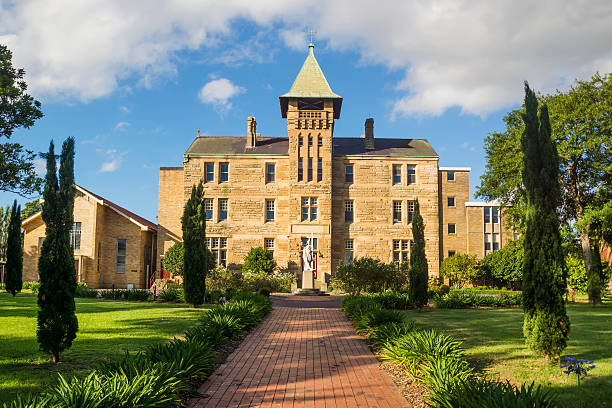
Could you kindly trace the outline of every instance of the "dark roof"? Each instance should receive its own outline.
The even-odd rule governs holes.
[[[365,148],[364,138],[346,137],[333,137],[333,151],[335,156],[355,155],[378,156],[411,157],[439,157],[427,140],[423,139],[378,138],[374,138],[374,149],[370,150]]]
[[[371,150],[365,149],[364,138],[333,137],[333,143],[334,155],[338,156],[353,155],[406,157],[439,157],[427,140],[421,139],[374,138],[375,149]],[[246,148],[246,136],[202,136],[195,139],[186,152],[187,155],[227,155],[237,154],[288,155],[288,137],[259,137],[255,148]]]
[[[103,203],[114,209],[125,216],[134,220],[138,223],[146,226],[150,228],[155,231],[157,231],[157,225],[154,223],[110,201],[86,189],[81,186],[77,186],[81,189],[85,191],[92,196],[103,202]]]
[[[256,147],[246,149],[246,136],[201,136],[196,138],[186,152],[186,154],[220,155],[229,154],[251,154],[274,155],[288,155],[288,137],[258,137]]]

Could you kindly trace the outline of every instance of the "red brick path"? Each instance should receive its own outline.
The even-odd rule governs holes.
[[[355,333],[352,325],[339,309],[339,299],[335,297],[315,298],[285,296],[274,298],[274,310],[241,344],[198,390],[207,397],[192,401],[190,407],[347,407],[408,407],[407,402],[401,395],[389,376],[378,368],[379,363],[362,338]]]

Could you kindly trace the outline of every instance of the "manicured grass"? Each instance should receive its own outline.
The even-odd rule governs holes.
[[[578,304],[568,305],[567,309],[571,324],[570,339],[563,355],[593,360],[596,366],[578,388],[575,376],[568,378],[557,365],[549,366],[543,358],[535,356],[525,345],[522,332],[523,314],[522,309],[436,309],[421,312],[407,311],[408,316],[421,327],[438,329],[453,335],[457,338],[463,340],[470,362],[493,378],[506,379],[515,384],[534,381],[545,388],[554,390],[559,396],[560,401],[567,407],[612,407],[612,303],[594,308],[587,304]]]
[[[45,385],[54,382],[55,373],[61,372],[65,376],[83,376],[105,359],[114,359],[121,356],[127,350],[134,351],[144,346],[182,335],[186,329],[195,323],[204,311],[179,304],[169,304],[142,302],[125,302],[90,299],[76,299],[76,307],[79,324],[79,330],[71,348],[60,355],[62,360],[57,366],[52,363],[47,355],[39,351],[36,338],[37,312],[36,296],[31,294],[19,294],[14,298],[6,293],[0,293],[0,401],[9,401],[19,393],[39,392]]]

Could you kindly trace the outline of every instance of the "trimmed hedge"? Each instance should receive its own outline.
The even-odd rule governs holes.
[[[351,296],[344,297],[342,304],[343,311],[356,325],[357,329],[365,327],[363,321],[367,320],[368,330],[359,330],[369,334],[375,348],[382,350],[383,358],[393,361],[401,365],[409,376],[422,385],[429,394],[427,402],[429,406],[448,408],[474,408],[527,407],[559,407],[554,394],[533,384],[517,386],[484,378],[475,374],[473,369],[465,359],[462,343],[450,336],[435,330],[422,330],[415,328],[414,323],[394,315],[391,310],[384,309],[375,297],[369,296]],[[373,319],[368,317],[376,315],[384,318]]]
[[[149,291],[144,289],[128,289],[130,290],[119,289],[121,290],[103,291],[101,293],[102,298],[107,299],[117,300],[138,301],[146,301],[150,299],[151,295]]]
[[[501,293],[499,296],[495,295],[479,295],[471,293],[462,293],[453,291],[445,295],[438,295],[434,296],[433,303],[436,308],[445,309],[455,309],[473,307],[509,307],[520,306],[522,303],[522,294],[509,294]]]
[[[245,293],[237,293],[231,302],[214,307],[206,313],[198,324],[187,331],[184,340],[175,338],[169,342],[154,344],[134,354],[126,353],[122,360],[101,365],[98,369],[92,371],[85,379],[74,377],[67,379],[58,373],[56,384],[39,395],[20,396],[10,404],[4,404],[4,408],[61,408],[84,407],[109,408],[137,407],[144,408],[179,407],[184,398],[197,395],[197,386],[211,374],[215,366],[216,350],[229,340],[241,336],[243,332],[259,323],[271,309],[272,302],[264,295]]]

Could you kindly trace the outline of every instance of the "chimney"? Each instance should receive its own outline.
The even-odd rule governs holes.
[[[247,122],[246,148],[252,148],[256,146],[257,142],[257,138],[258,134],[256,132],[256,121],[255,117],[248,117]]]
[[[366,150],[373,150],[374,148],[374,134],[373,130],[374,126],[374,119],[372,118],[367,118],[365,122],[365,138],[364,142]]]

